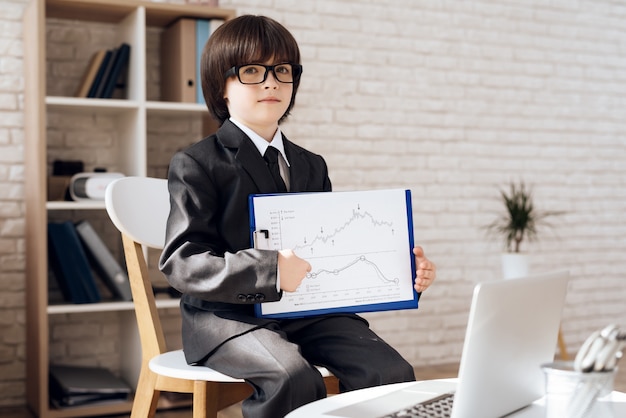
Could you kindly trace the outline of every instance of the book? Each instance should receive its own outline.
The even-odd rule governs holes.
[[[87,97],[91,86],[93,83],[107,51],[103,49],[94,53],[92,56],[75,93],[75,97]]]
[[[201,62],[203,50],[209,38],[214,32],[224,21],[223,19],[196,19],[196,40],[195,44],[196,48],[196,57],[195,61],[196,73],[196,103],[205,104],[205,102],[202,90],[201,75]]]
[[[95,98],[99,96],[97,96],[98,89],[102,82],[102,80],[111,60],[113,52],[112,50],[106,50],[105,54],[99,67],[95,77],[91,85],[87,94],[87,97],[91,98]]]
[[[102,74],[102,76],[96,89],[94,97],[97,98],[101,98],[108,79],[111,73],[116,57],[119,53],[119,48],[114,48],[111,50],[111,54]]]
[[[99,302],[101,298],[86,255],[74,225],[71,221],[57,222],[48,222],[49,261],[57,281],[65,299],[69,302],[78,304]]]
[[[204,96],[203,96],[201,79],[201,62],[203,50],[205,45],[208,40],[210,32],[210,25],[208,19],[196,19],[196,40],[195,45],[196,49],[195,62],[196,80],[200,81],[196,84],[195,103],[205,104]]]
[[[196,91],[198,79],[196,73],[196,19],[181,18],[165,29],[161,37],[161,96],[163,101],[168,101],[192,103],[196,103]]]
[[[110,370],[100,367],[91,367],[56,365],[51,365],[49,369],[49,387],[51,400],[58,406],[75,406],[98,402],[116,400],[127,400],[132,390],[130,386],[121,379],[115,376]]]
[[[413,287],[416,270],[413,252],[414,241],[410,190],[396,189],[384,190],[253,195],[249,196],[251,242],[254,248],[273,250],[288,248],[311,264],[311,269],[295,292],[284,292],[280,301],[255,304],[256,316],[275,318],[302,317],[329,313],[350,312],[366,312],[401,309],[417,309],[419,296]]]
[[[126,271],[118,262],[92,226],[87,220],[83,220],[75,224],[76,229],[87,254],[89,260],[96,271],[107,287],[116,298],[126,301],[131,301],[132,297],[129,279]]]
[[[214,19],[210,19],[209,24],[209,38],[212,36],[216,29],[224,23],[224,19],[212,18]],[[199,103],[205,104],[204,96],[203,95],[201,85],[199,90],[200,94],[200,98],[198,102]],[[198,68],[200,67],[198,64]]]
[[[124,74],[127,70],[130,57],[130,45],[126,43],[122,43],[119,48],[116,49],[111,59],[112,63],[107,69],[111,69],[104,76],[102,85],[100,87],[98,97],[101,98],[111,98],[115,89],[119,87],[123,87],[119,82],[124,76]]]

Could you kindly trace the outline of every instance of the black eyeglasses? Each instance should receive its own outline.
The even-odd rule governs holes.
[[[274,77],[277,81],[284,83],[293,83],[299,79],[302,73],[302,66],[298,64],[286,63],[272,65],[252,64],[237,65],[231,68],[224,74],[225,79],[232,76],[237,76],[238,80],[243,84],[260,84],[266,81],[268,72],[271,70]]]

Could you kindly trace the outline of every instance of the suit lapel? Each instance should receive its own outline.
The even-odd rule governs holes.
[[[269,170],[258,150],[246,134],[230,121],[226,120],[220,128],[217,133],[218,140],[227,148],[231,149],[234,154],[236,160],[240,163],[242,167],[248,174],[259,190],[259,193],[276,193],[276,188],[273,179]]]

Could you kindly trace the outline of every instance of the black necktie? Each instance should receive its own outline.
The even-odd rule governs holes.
[[[263,158],[266,162],[274,180],[279,192],[287,192],[285,184],[280,174],[280,170],[278,162],[278,158],[279,152],[275,147],[269,146],[266,151]]]

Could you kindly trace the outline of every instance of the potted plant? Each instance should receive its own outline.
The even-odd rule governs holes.
[[[488,232],[499,235],[504,239],[506,251],[502,256],[502,268],[504,278],[526,277],[529,271],[529,264],[527,255],[521,251],[522,243],[532,241],[537,238],[539,226],[549,225],[545,219],[561,212],[548,211],[540,212],[534,207],[532,190],[521,180],[519,183],[511,182],[508,191],[500,189],[500,198],[505,207],[505,212],[487,227]]]

